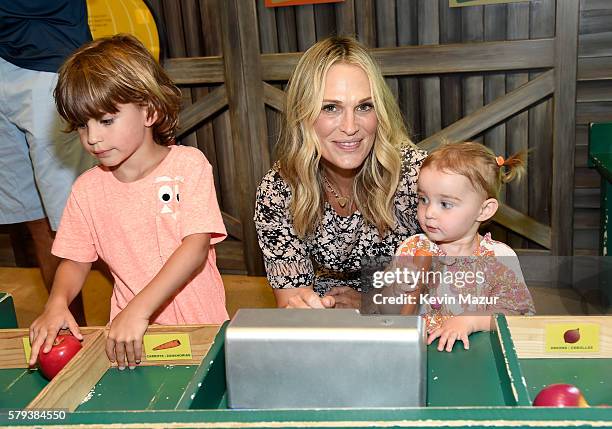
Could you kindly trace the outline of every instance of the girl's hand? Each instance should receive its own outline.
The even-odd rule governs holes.
[[[114,319],[110,325],[106,346],[106,354],[111,362],[117,362],[118,368],[121,370],[125,369],[126,365],[131,369],[141,362],[143,338],[149,324],[149,318],[142,316],[135,308],[131,308],[128,304]]]
[[[439,337],[438,351],[442,351],[446,348],[446,352],[451,352],[455,341],[459,340],[463,342],[465,350],[469,350],[469,341],[468,336],[475,331],[474,316],[455,316],[445,321],[441,326],[430,333],[427,340],[427,344],[430,345],[435,339]]]
[[[49,303],[42,315],[35,320],[30,327],[29,334],[29,338],[31,346],[31,352],[29,362],[30,367],[35,365],[38,358],[39,351],[42,349],[43,353],[49,352],[60,329],[69,329],[72,334],[79,340],[83,339],[77,323],[66,305]]]
[[[346,286],[340,287],[334,287],[323,297],[333,297],[335,301],[335,308],[355,308],[359,309],[361,306],[361,293],[350,287]]]

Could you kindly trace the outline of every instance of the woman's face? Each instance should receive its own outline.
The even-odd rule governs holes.
[[[377,117],[374,108],[369,80],[367,75],[362,68],[352,65],[339,63],[334,65],[329,69],[325,81],[324,94],[320,113],[314,124],[314,129],[319,139],[321,147],[321,155],[327,168],[344,175],[354,175],[370,152],[374,143],[377,127]]]

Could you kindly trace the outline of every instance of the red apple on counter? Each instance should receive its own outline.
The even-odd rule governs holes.
[[[42,347],[38,355],[38,365],[42,373],[48,380],[52,380],[55,376],[70,360],[82,347],[82,346],[79,340],[70,334],[59,334],[56,338],[51,349],[48,353],[43,353]]]
[[[552,384],[542,389],[533,401],[533,406],[565,407],[587,407],[589,406],[581,392],[576,386],[568,384]]]

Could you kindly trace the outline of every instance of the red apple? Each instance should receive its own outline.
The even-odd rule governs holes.
[[[70,334],[61,334],[57,336],[51,349],[48,353],[43,353],[42,347],[38,355],[38,364],[42,373],[48,380],[52,380],[55,376],[70,360],[82,347],[80,341]]]
[[[576,386],[568,384],[552,384],[542,389],[533,401],[534,406],[568,407],[587,407],[589,406],[581,392]]]
[[[580,338],[580,333],[578,328],[571,330],[567,330],[564,334],[564,339],[565,343],[576,343]]]

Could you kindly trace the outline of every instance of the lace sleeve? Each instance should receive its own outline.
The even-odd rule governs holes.
[[[291,288],[309,286],[313,284],[314,276],[313,265],[304,241],[295,233],[289,208],[291,197],[290,189],[276,170],[272,169],[264,177],[257,190],[255,212],[254,219],[258,237],[258,242],[263,254],[267,277],[270,284],[273,288]]]

